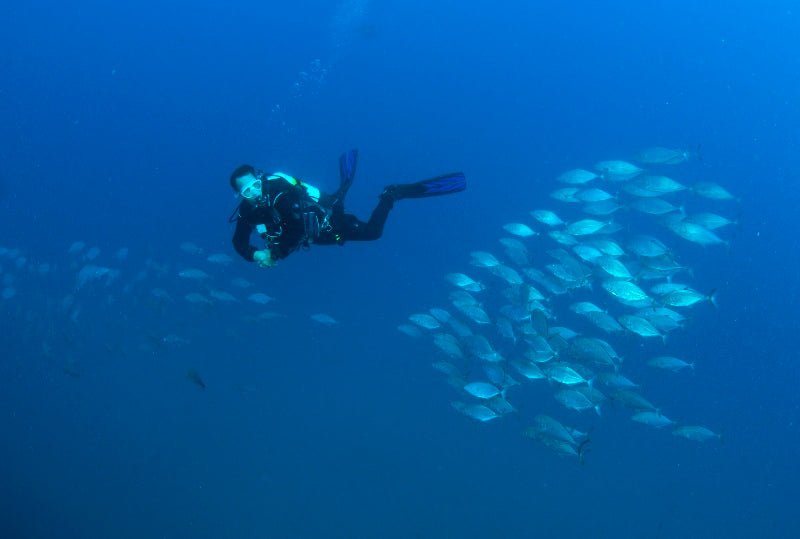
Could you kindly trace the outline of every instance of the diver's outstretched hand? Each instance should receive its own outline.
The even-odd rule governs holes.
[[[273,268],[277,261],[273,258],[270,250],[264,249],[265,250],[256,251],[253,256],[254,260],[260,267],[265,268]]]

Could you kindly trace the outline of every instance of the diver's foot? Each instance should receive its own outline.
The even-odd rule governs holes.
[[[399,192],[398,185],[387,185],[384,190],[379,197],[381,201],[394,202],[399,199]]]

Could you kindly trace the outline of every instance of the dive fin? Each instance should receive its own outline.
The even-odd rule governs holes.
[[[336,196],[338,200],[343,200],[354,180],[358,161],[358,149],[353,149],[342,154],[339,159],[340,183],[339,189],[337,191]]]
[[[420,181],[415,183],[390,185],[385,190],[382,196],[398,200],[409,198],[423,198],[435,196],[439,196],[462,191],[466,189],[466,182],[465,175],[461,172],[456,172]]]

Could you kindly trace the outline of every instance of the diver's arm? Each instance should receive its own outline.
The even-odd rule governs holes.
[[[239,219],[236,224],[236,228],[232,240],[233,245],[238,254],[248,261],[254,261],[254,254],[258,249],[250,244],[249,241],[254,227],[243,219]]]

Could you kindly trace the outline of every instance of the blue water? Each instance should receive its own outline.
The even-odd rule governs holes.
[[[270,5],[257,2],[135,4],[31,2],[6,6],[0,34],[0,246],[19,249],[31,264],[50,263],[49,272],[18,271],[2,260],[3,272],[16,274],[16,296],[0,303],[0,536],[12,538],[167,537],[798,537],[798,332],[797,149],[800,120],[800,16],[792,2],[608,2],[534,3],[319,1]],[[730,248],[706,249],[687,244],[681,260],[693,267],[696,287],[719,292],[719,309],[695,308],[686,329],[672,336],[669,350],[696,358],[697,370],[685,377],[647,375],[647,395],[674,413],[722,432],[725,443],[695,444],[632,422],[618,409],[588,420],[593,440],[585,465],[556,456],[518,434],[538,406],[554,407],[549,395],[526,391],[520,416],[480,425],[452,411],[453,392],[429,366],[437,352],[394,329],[410,314],[446,302],[445,273],[465,269],[472,249],[494,249],[504,223],[526,219],[529,210],[554,204],[547,196],[560,172],[656,145],[700,149],[701,158],[682,169],[686,181],[716,180],[740,198]],[[269,272],[238,260],[214,271],[219,282],[242,276],[273,298],[274,320],[258,323],[245,320],[253,305],[196,308],[181,299],[191,288],[175,275],[196,262],[178,246],[185,241],[234,256],[227,217],[236,204],[226,178],[240,162],[291,173],[329,191],[336,187],[338,154],[354,146],[362,152],[357,182],[348,196],[348,209],[366,218],[384,185],[463,169],[470,186],[461,196],[398,203],[380,241],[298,252]],[[66,251],[78,239],[101,249],[100,262],[120,269],[119,281],[75,294],[77,267]],[[146,298],[155,285],[177,298],[165,308]],[[72,293],[81,311],[73,322],[60,305]],[[137,284],[134,278],[148,260],[162,267]],[[322,311],[340,322],[329,328],[308,319]],[[159,340],[173,333],[190,343],[163,347]],[[190,369],[202,374],[204,391],[185,378]],[[128,260],[115,262],[113,252],[129,247]]]

